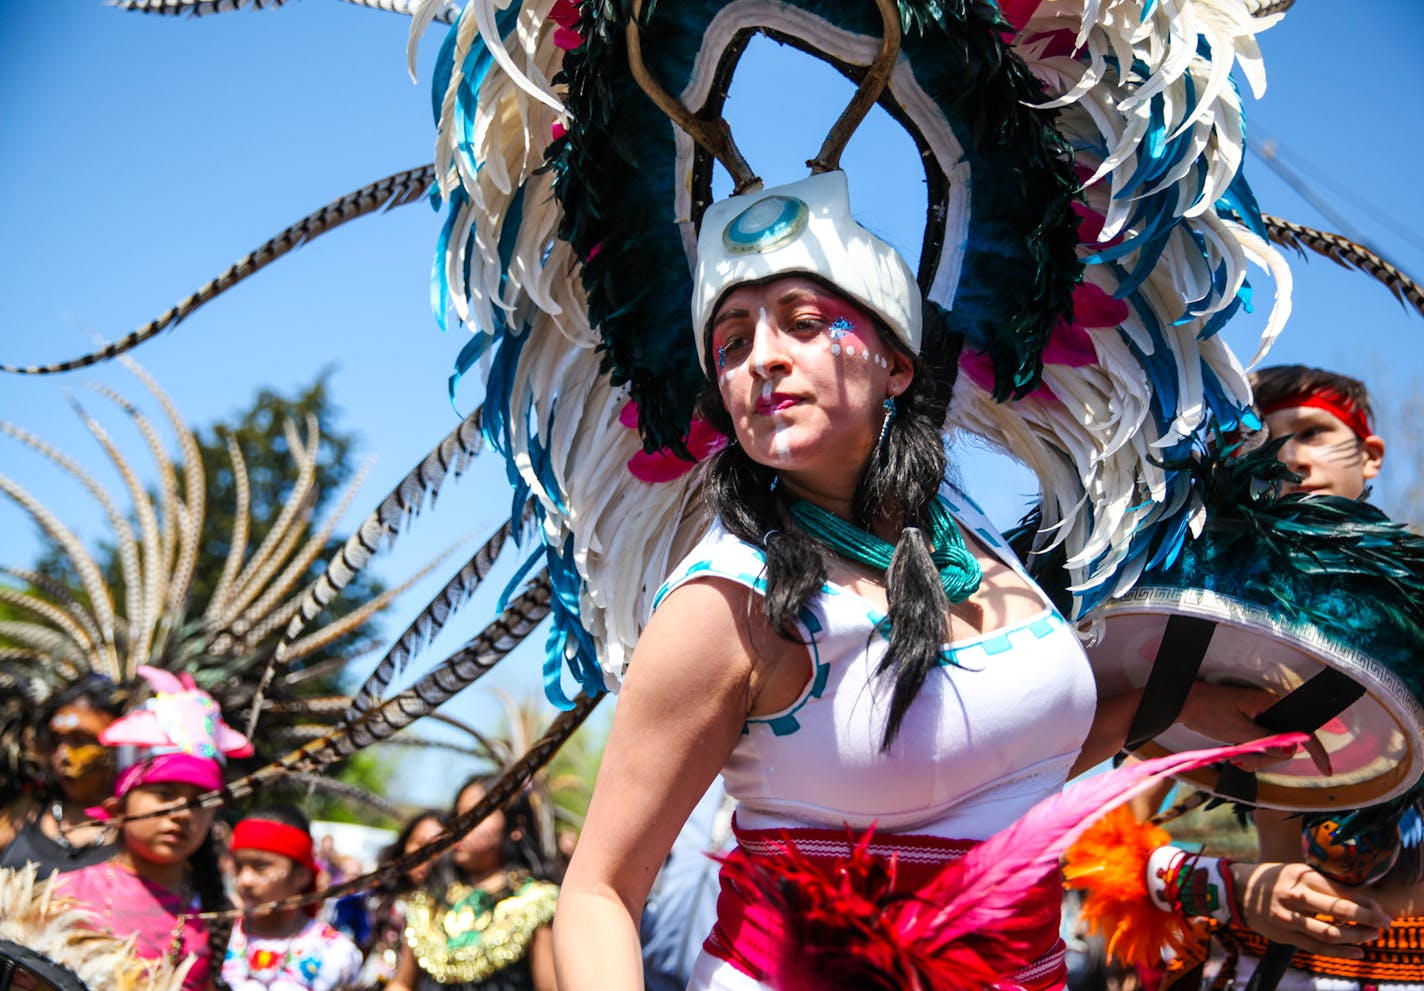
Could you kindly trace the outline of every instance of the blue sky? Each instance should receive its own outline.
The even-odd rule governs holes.
[[[126,14],[91,0],[58,5],[0,4],[0,361],[53,361],[88,350],[91,334],[114,338],[157,315],[277,231],[330,200],[381,176],[431,160],[433,132],[426,86],[437,33],[425,39],[421,85],[411,84],[404,65],[406,19],[329,0],[311,0],[195,20]],[[436,329],[428,305],[429,271],[440,218],[419,203],[352,224],[301,249],[133,354],[166,386],[191,423],[205,424],[244,406],[259,384],[292,390],[329,364],[343,428],[358,430],[376,463],[357,510],[373,504],[454,422],[443,382],[461,341]],[[1415,54],[1424,19],[1418,0],[1374,0],[1367,7],[1301,0],[1281,25],[1262,35],[1270,87],[1249,125],[1405,269],[1424,273],[1424,190],[1415,179],[1421,154]],[[1319,363],[1369,379],[1381,399],[1380,433],[1391,436],[1390,405],[1418,392],[1424,325],[1368,279],[1316,257],[1296,264],[1295,315],[1270,360]],[[758,42],[734,91],[729,112],[740,144],[769,183],[796,179],[848,92],[834,76],[793,51]],[[852,144],[845,160],[862,220],[913,252],[923,201],[913,149],[883,121],[870,121]],[[141,444],[85,385],[94,380],[136,393],[128,374],[114,365],[49,379],[0,378],[0,414],[84,459],[101,457],[66,404],[69,389],[113,426],[123,448],[139,457]],[[483,460],[380,566],[394,580],[462,534],[487,535],[508,510],[501,465]],[[92,542],[103,533],[101,518],[79,487],[7,440],[0,448],[0,469],[29,487]],[[1033,489],[1031,478],[996,459],[965,456],[965,479],[1001,524],[1016,518]],[[1246,165],[1264,210],[1315,226],[1335,227],[1253,156]],[[26,518],[11,505],[0,505],[0,549],[4,562],[26,563],[37,546]],[[493,680],[521,695],[535,692],[537,657],[513,659]],[[492,593],[472,606],[457,632],[469,635],[492,610]],[[490,716],[486,700],[457,699],[454,710],[474,719]],[[424,601],[414,594],[392,615],[391,631]],[[1249,327],[1227,332],[1246,351]]]

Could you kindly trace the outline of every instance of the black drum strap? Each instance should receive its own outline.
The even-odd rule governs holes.
[[[1127,737],[1126,747],[1134,750],[1166,730],[1176,721],[1210,645],[1217,624],[1212,620],[1174,614],[1167,621],[1158,651]],[[1255,720],[1265,729],[1274,732],[1314,732],[1364,696],[1364,687],[1340,671],[1326,667],[1261,713]],[[1214,791],[1221,797],[1253,805],[1257,794],[1255,774],[1225,764]]]
[[[1160,645],[1127,737],[1127,749],[1136,749],[1166,730],[1177,720],[1209,646],[1216,624],[1211,620],[1173,614],[1166,623]]]
[[[1256,720],[1260,725],[1274,732],[1313,732],[1341,713],[1365,694],[1364,687],[1339,670],[1332,668],[1324,668],[1289,694],[1279,700],[1259,715]]]

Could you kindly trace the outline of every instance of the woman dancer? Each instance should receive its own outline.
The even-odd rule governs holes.
[[[374,911],[375,923],[370,947],[367,951],[360,982],[362,987],[383,987],[394,977],[402,943],[408,900],[412,893],[426,885],[433,865],[432,861],[426,861],[403,873],[387,878],[376,889],[377,905]],[[377,862],[382,868],[398,858],[419,848],[443,831],[445,813],[435,809],[424,809],[408,819],[398,833],[395,840],[381,851]]]
[[[702,412],[730,441],[708,466],[705,488],[718,522],[669,580],[631,661],[589,815],[561,897],[555,941],[561,987],[640,988],[637,920],[651,882],[685,816],[719,770],[738,805],[734,862],[778,859],[788,836],[811,859],[849,855],[856,833],[875,827],[872,855],[898,858],[895,892],[907,895],[966,847],[1008,826],[1070,776],[1119,750],[1141,693],[1100,700],[1078,641],[969,498],[950,483],[941,432],[949,396],[939,387],[956,355],[920,355],[921,297],[912,272],[898,254],[851,219],[843,172],[715,203],[703,217],[694,282],[693,333],[709,381]],[[786,934],[749,891],[724,877],[717,924],[692,975],[691,988],[753,989],[769,978]],[[1065,975],[1057,928],[1059,886],[1049,879],[1003,929],[1028,947],[1029,968],[1002,978],[1027,989],[1061,986]],[[1219,739],[1255,739],[1263,694],[1196,683],[1181,720]]]
[[[86,810],[114,793],[114,753],[99,742],[99,736],[122,711],[120,695],[109,679],[93,674],[57,696],[46,707],[40,723],[40,749],[47,763],[42,792],[33,803],[20,803],[0,817],[0,868],[19,868],[30,862],[37,864],[40,875],[70,871],[107,860],[116,852],[109,828],[93,821]]]

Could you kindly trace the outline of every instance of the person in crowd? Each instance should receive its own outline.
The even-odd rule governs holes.
[[[1365,986],[1384,988],[1424,985],[1424,962],[1416,951],[1424,925],[1424,874],[1409,875],[1410,858],[1367,890],[1341,883],[1303,862],[1302,816],[1260,809],[1253,816],[1257,828],[1260,863],[1237,862],[1232,869],[1239,884],[1253,883],[1251,896],[1241,899],[1242,923],[1230,928],[1227,939],[1244,946],[1235,973],[1236,986],[1243,986],[1255,971],[1263,936],[1300,947],[1279,986],[1284,991],[1355,991]],[[1374,408],[1366,385],[1358,379],[1328,370],[1301,365],[1280,365],[1260,369],[1252,375],[1253,395],[1269,439],[1285,439],[1276,457],[1300,479],[1284,486],[1283,492],[1363,501],[1383,465],[1385,442],[1374,430]],[[1341,946],[1329,937],[1334,924],[1315,918],[1326,915],[1344,902],[1391,925],[1377,939],[1357,946]]]
[[[433,860],[427,860],[402,873],[384,878],[375,891],[371,942],[367,952],[360,983],[362,987],[381,987],[388,983],[395,974],[405,927],[406,907],[409,896],[427,883],[433,864]],[[382,850],[378,858],[378,867],[384,867],[404,855],[421,848],[444,829],[445,813],[436,809],[425,809],[408,818],[397,834],[394,841]]]
[[[192,958],[182,984],[186,991],[209,991],[226,946],[228,926],[207,926],[197,913],[229,908],[210,832],[217,811],[210,807],[188,807],[187,801],[224,785],[223,757],[249,755],[253,751],[246,738],[226,725],[213,698],[195,687],[191,678],[143,665],[139,670],[156,692],[135,710],[112,723],[99,734],[100,743],[120,749],[120,767],[111,796],[89,812],[100,819],[116,819],[117,849],[112,858],[59,876],[58,895],[75,901],[92,928],[123,938],[132,937],[138,957],[180,963]]]
[[[372,923],[367,894],[357,890],[331,900],[328,920],[333,928],[342,933],[358,946],[369,945]],[[344,881],[365,874],[365,868],[358,858],[341,854],[337,859],[334,877]]]
[[[99,736],[122,711],[122,697],[109,679],[94,674],[59,694],[46,707],[40,718],[37,748],[46,768],[33,800],[23,801],[0,817],[0,868],[18,868],[33,862],[43,877],[54,871],[66,872],[107,860],[115,853],[112,831],[106,825],[93,821],[86,810],[113,794],[115,768],[113,751],[99,743]]]
[[[222,969],[223,981],[234,991],[341,991],[356,987],[362,956],[356,944],[332,927],[316,918],[316,903],[297,907],[270,907],[271,903],[315,890],[319,870],[314,857],[309,820],[298,810],[289,806],[274,806],[252,812],[237,823],[232,839],[236,893],[245,914],[233,930]]]
[[[550,928],[559,890],[548,876],[554,865],[549,863],[527,793],[480,821],[431,872],[428,883],[411,897],[407,906],[404,940],[395,975],[388,987],[392,991],[438,991],[450,987],[468,991],[556,991]],[[471,810],[484,796],[494,777],[482,774],[466,782],[457,793],[453,810],[457,816]]]

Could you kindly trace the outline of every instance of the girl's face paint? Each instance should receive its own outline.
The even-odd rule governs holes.
[[[738,441],[753,459],[776,468],[792,480],[802,469],[859,475],[878,435],[883,397],[903,392],[913,374],[908,357],[887,348],[877,332],[872,318],[852,302],[810,278],[790,276],[763,284],[738,287],[727,296],[714,315],[710,342],[717,367],[719,391],[733,422]]]

